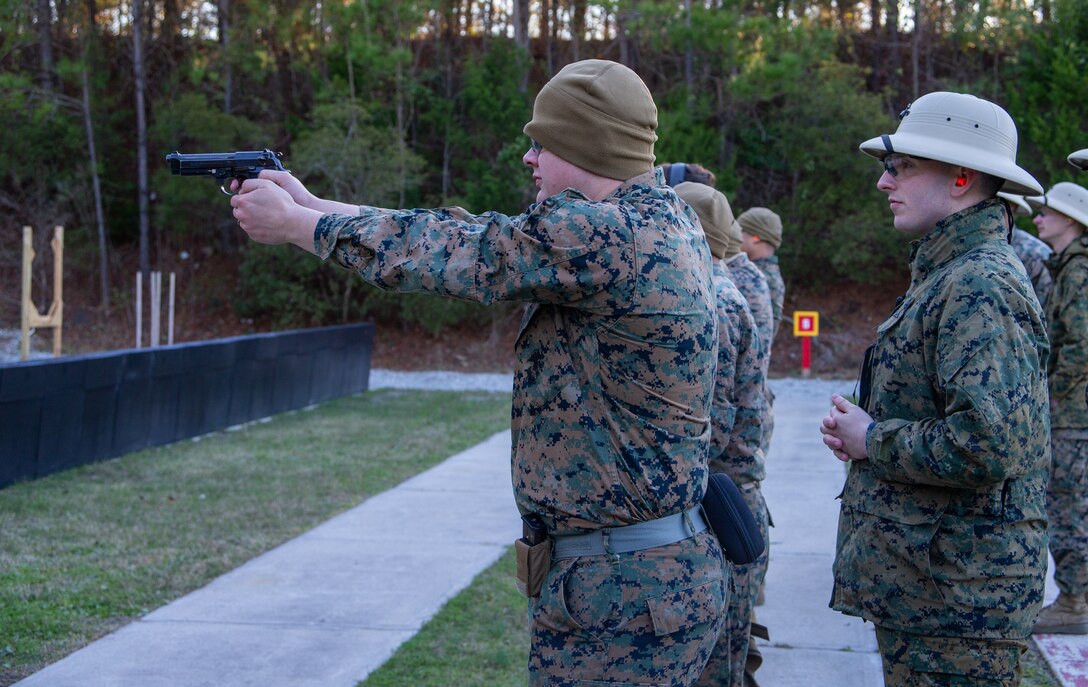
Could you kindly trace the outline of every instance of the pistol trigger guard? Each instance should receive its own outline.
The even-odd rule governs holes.
[[[225,187],[225,183],[227,182],[225,182],[219,186],[221,192],[225,195],[229,197],[232,197],[237,194],[229,192]]]

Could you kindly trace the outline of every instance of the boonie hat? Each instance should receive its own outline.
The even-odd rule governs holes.
[[[756,236],[770,244],[776,251],[782,244],[782,224],[780,216],[766,207],[755,207],[747,210],[736,218],[743,231],[751,235]]]
[[[699,218],[712,254],[715,258],[722,259],[738,253],[741,245],[741,237],[739,225],[735,221],[733,212],[725,195],[713,188],[704,184],[695,182],[682,182],[675,187],[676,193],[694,209]]]
[[[1068,157],[1068,161],[1074,166],[1084,171],[1088,171],[1088,148],[1071,153]]]
[[[1015,214],[1021,216],[1029,216],[1033,214],[1033,210],[1031,206],[1022,195],[1014,194],[1003,192],[998,192],[997,196],[1006,200],[1011,203]]]
[[[1088,189],[1070,182],[1062,182],[1054,185],[1044,196],[1029,196],[1025,200],[1035,207],[1049,207],[1063,214],[1080,223],[1083,227],[1088,228]]]
[[[624,181],[653,169],[657,123],[657,108],[646,85],[636,73],[627,67],[612,61],[592,59],[569,64],[544,85],[534,101],[533,118],[523,129],[525,134],[562,159],[599,176]]]
[[[934,92],[917,99],[901,113],[901,121],[895,133],[870,139],[859,146],[862,151],[880,160],[894,152],[965,167],[989,174],[1004,180],[1001,191],[1020,194],[1042,194],[1042,187],[1034,177],[1016,164],[1018,137],[1015,123],[1005,110],[994,103],[966,94],[947,92]]]

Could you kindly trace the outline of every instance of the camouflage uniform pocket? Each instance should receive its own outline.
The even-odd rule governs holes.
[[[885,662],[885,673],[896,679],[888,684],[940,684],[952,687],[963,686],[1016,684],[1019,680],[1021,652],[1026,648],[1023,642],[1012,640],[995,640],[955,637],[936,637],[889,631],[878,628],[878,643]]]
[[[704,623],[710,623],[724,611],[726,598],[723,593],[723,585],[721,581],[712,581],[690,588],[667,594],[647,600],[656,635],[661,636],[688,629]]]

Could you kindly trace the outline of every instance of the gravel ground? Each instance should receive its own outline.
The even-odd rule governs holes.
[[[473,373],[466,373],[439,371],[407,372],[382,369],[372,369],[370,373],[369,389],[392,388],[405,389],[448,390],[499,391],[512,392],[513,374]]]

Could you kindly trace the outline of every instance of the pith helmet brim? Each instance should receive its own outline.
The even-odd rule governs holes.
[[[1001,178],[1005,182],[1000,190],[1007,193],[1023,195],[1034,195],[1042,193],[1043,187],[1031,174],[999,155],[944,140],[940,141],[907,134],[893,134],[886,136],[873,138],[861,144],[860,149],[867,154],[881,160],[888,155],[896,153],[943,162],[976,170]]]
[[[1083,227],[1088,228],[1088,189],[1070,182],[1062,182],[1053,186],[1044,196],[1029,196],[1025,200],[1036,208],[1045,206],[1053,209],[1080,223]]]
[[[1015,214],[1022,216],[1031,216],[1034,212],[1031,205],[1025,200],[1024,196],[1016,194],[1002,192],[997,192],[997,196],[1006,200],[1012,204]]]
[[[1033,176],[1015,164],[1018,138],[1015,123],[1005,110],[992,102],[967,94],[948,92],[935,92],[924,95],[907,108],[895,133],[875,137],[859,145],[862,151],[878,159],[896,153],[934,160],[983,172],[1005,180],[999,191],[1024,195],[1042,194],[1043,188]]]
[[[1088,148],[1071,153],[1068,157],[1068,161],[1074,166],[1084,171],[1088,171]]]

